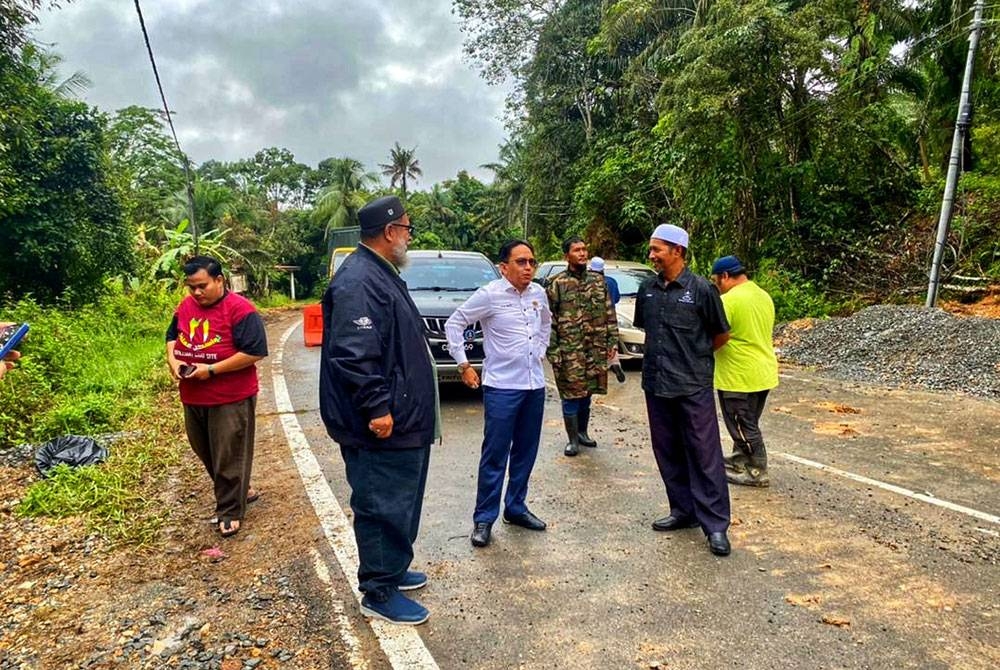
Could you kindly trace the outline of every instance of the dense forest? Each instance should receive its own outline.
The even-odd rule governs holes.
[[[754,266],[780,275],[785,286],[808,285],[834,298],[884,299],[925,283],[967,51],[973,2],[926,0],[796,0],[617,0],[454,0],[466,35],[466,53],[487,79],[514,85],[508,108],[512,132],[496,182],[528,213],[532,235],[550,243],[568,230],[580,232],[607,256],[640,257],[651,223],[668,221],[688,228],[695,241],[696,263],[703,271],[716,253],[737,252]],[[946,272],[1000,277],[1000,162],[1000,88],[997,73],[996,3],[987,4],[972,93],[974,122],[964,152],[957,213],[945,258]]]
[[[476,249],[492,255],[503,238],[527,233],[544,257],[558,256],[558,241],[571,232],[584,235],[594,251],[608,257],[642,259],[649,232],[656,223],[672,222],[690,229],[695,269],[703,271],[716,253],[738,253],[787,296],[785,314],[827,312],[841,304],[918,295],[929,264],[967,46],[972,2],[807,0],[780,3],[766,0],[454,0],[469,60],[488,81],[508,85],[509,141],[501,147],[490,184],[462,172],[440,184],[423,185],[417,152],[387,140],[385,164],[370,167],[329,147],[331,157],[309,167],[284,148],[266,147],[240,161],[191,164],[193,207],[189,208],[183,157],[174,144],[161,111],[133,106],[113,111],[92,108],[78,99],[88,84],[85,72],[61,78],[58,56],[31,40],[31,28],[46,0],[0,0],[0,298],[84,306],[113,286],[138,287],[149,281],[176,282],[180,263],[198,245],[246,274],[254,297],[287,291],[288,276],[277,265],[299,265],[300,292],[317,294],[324,282],[332,229],[354,224],[358,207],[374,195],[395,191],[404,198],[419,233],[415,246]],[[945,259],[945,273],[1000,277],[1000,102],[994,5],[988,5],[973,87],[974,117],[965,149],[956,215]]]

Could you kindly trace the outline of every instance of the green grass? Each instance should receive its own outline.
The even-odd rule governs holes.
[[[94,304],[71,312],[57,307],[42,307],[28,299],[2,309],[5,319],[30,322],[31,331],[20,347],[23,357],[18,368],[7,375],[0,387],[0,449],[23,443],[39,443],[67,433],[92,435],[119,430],[131,417],[150,409],[157,394],[170,381],[164,371],[164,333],[179,295],[148,286],[144,291],[131,294],[113,293]]]
[[[125,430],[137,431],[141,437],[117,441],[109,447],[110,459],[102,465],[80,468],[59,467],[49,478],[31,485],[17,508],[21,516],[84,517],[90,529],[114,543],[145,544],[153,540],[165,515],[154,501],[167,469],[177,462],[182,451],[181,409],[163,405],[176,394],[165,365],[165,330],[181,294],[148,285],[131,294],[115,289],[96,303],[71,311],[58,307],[43,307],[27,299],[0,309],[5,320],[28,321],[32,329],[20,348],[23,357],[17,369],[10,372],[0,385],[0,450],[21,443],[39,444],[65,434],[94,436]]]
[[[158,475],[179,461],[179,454],[161,445],[160,435],[147,435],[137,439],[117,442],[111,445],[109,459],[103,464],[75,468],[62,464],[55,467],[47,478],[31,485],[15,511],[21,516],[44,516],[58,518],[81,516],[87,520],[89,530],[100,535],[113,544],[124,543],[141,545],[153,542],[165,517],[151,493],[159,480]],[[174,444],[175,440],[166,440],[166,444]]]

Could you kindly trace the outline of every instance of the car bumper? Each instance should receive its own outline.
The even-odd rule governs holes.
[[[436,337],[429,337],[428,343],[434,355],[434,361],[436,368],[438,381],[450,383],[455,382],[461,382],[461,374],[456,363],[447,352],[447,341]],[[468,343],[466,352],[467,360],[476,371],[481,374],[482,368],[482,340],[478,339]]]
[[[619,327],[619,357],[622,359],[641,359],[644,354],[645,333],[642,329],[632,328]]]
[[[461,374],[457,366],[453,361],[448,363],[435,360],[435,364],[437,373],[437,378],[440,383],[462,383]],[[471,366],[481,375],[482,371],[482,363],[470,361]]]

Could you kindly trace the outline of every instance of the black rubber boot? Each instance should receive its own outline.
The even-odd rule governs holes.
[[[564,415],[564,424],[569,440],[564,449],[564,455],[572,457],[578,454],[580,445],[578,427],[578,415],[568,416]]]
[[[624,384],[626,381],[626,376],[621,365],[617,363],[609,366],[610,371],[614,374],[618,382]]]
[[[727,471],[735,474],[739,474],[745,472],[749,459],[747,455],[734,447],[733,453],[723,457],[724,462],[724,466]]]
[[[729,483],[746,486],[765,488],[770,486],[769,476],[766,468],[762,469],[747,463],[744,470],[739,472],[735,472],[730,470],[726,470],[726,478]]]
[[[592,448],[597,447],[597,442],[588,436],[587,429],[589,424],[590,412],[589,406],[587,409],[581,409],[578,414],[577,418],[578,422],[578,441],[581,446],[589,447]]]

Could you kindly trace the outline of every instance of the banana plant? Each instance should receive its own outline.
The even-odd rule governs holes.
[[[166,278],[172,280],[181,274],[185,260],[196,254],[193,234],[188,231],[190,221],[185,218],[173,229],[164,227],[163,231],[165,240],[158,259],[152,265],[151,278]],[[199,236],[197,254],[216,257],[225,266],[230,266],[233,261],[247,262],[239,252],[225,244],[225,239],[230,229],[220,227],[204,232]]]

